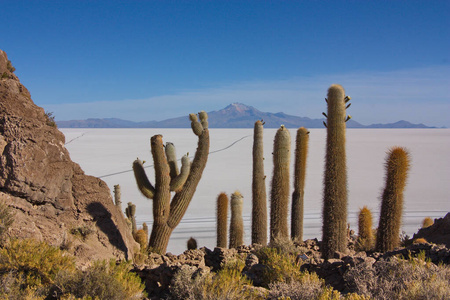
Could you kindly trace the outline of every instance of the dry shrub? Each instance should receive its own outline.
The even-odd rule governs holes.
[[[184,299],[189,300],[200,299],[211,300],[256,299],[266,299],[261,294],[251,288],[251,281],[242,275],[239,269],[228,267],[223,268],[216,273],[209,273],[205,275],[200,274],[193,268],[186,267],[181,269],[174,275],[173,283],[170,288],[171,299]]]
[[[131,266],[130,262],[122,262],[118,264],[113,260],[107,261],[97,261],[90,267],[84,271],[70,272],[60,272],[55,280],[55,286],[59,289],[59,294],[65,297],[73,296],[84,299],[108,299],[112,300],[133,299],[142,299],[146,296],[144,290],[144,286],[138,276],[134,273],[130,272]]]
[[[376,299],[450,299],[450,266],[437,266],[424,260],[424,255],[420,255],[419,257],[405,260],[394,257],[386,261],[380,261],[372,265],[362,263],[348,270],[344,275],[344,277],[350,290],[359,294]]]
[[[300,267],[296,261],[296,255],[284,252],[276,248],[264,247],[255,252],[259,259],[259,262],[265,266],[262,276],[262,286],[267,288],[271,283],[280,282],[290,283],[291,281],[295,281],[300,279],[302,275],[300,271]]]

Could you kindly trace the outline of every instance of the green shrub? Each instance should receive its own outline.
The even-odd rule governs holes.
[[[85,224],[84,225],[74,228],[71,229],[70,232],[72,235],[80,237],[83,241],[86,240],[87,237],[95,231],[89,226]]]
[[[54,117],[53,112],[45,112],[45,115],[47,119],[46,124],[49,126],[53,127],[57,127],[55,120],[55,115]]]
[[[296,255],[291,254],[283,252],[276,248],[264,247],[258,250],[256,254],[259,258],[259,262],[265,266],[262,276],[262,286],[267,287],[272,283],[278,282],[282,282],[289,283],[292,281],[298,280],[302,277],[302,273],[299,266],[296,261]]]
[[[7,205],[1,202],[0,203],[0,242],[4,241],[4,236],[14,221],[14,216],[11,208]]]
[[[12,66],[12,64],[10,60],[8,60],[7,65],[7,69],[12,73],[16,70],[14,66]]]
[[[67,297],[72,295],[78,298],[89,299],[109,299],[113,300],[132,299],[142,299],[146,296],[143,285],[140,278],[134,273],[130,272],[131,267],[131,263],[127,262],[122,262],[118,264],[113,260],[108,262],[104,261],[98,261],[84,271],[70,272],[60,272],[55,281],[55,285],[58,289],[60,295]]]
[[[0,274],[12,273],[19,277],[23,277],[25,285],[32,287],[49,284],[53,283],[54,279],[58,272],[63,270],[72,271],[76,270],[73,258],[67,255],[56,247],[51,246],[44,242],[41,242],[30,239],[21,240],[13,239],[5,247],[0,249]]]
[[[252,289],[251,281],[240,273],[242,272],[229,265],[216,273],[210,273],[202,276],[195,273],[194,268],[183,268],[174,275],[173,283],[170,288],[171,299],[184,299],[188,300],[201,299],[211,300],[256,299],[265,299],[265,294]]]
[[[2,79],[7,78],[9,78],[9,76],[7,72],[3,72],[1,77]]]

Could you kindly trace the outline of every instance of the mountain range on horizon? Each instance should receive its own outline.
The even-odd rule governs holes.
[[[263,120],[266,128],[278,128],[281,124],[288,128],[297,128],[301,127],[312,128],[324,128],[323,122],[325,118],[317,119],[289,115],[282,112],[275,113],[263,112],[251,106],[240,103],[233,103],[220,110],[208,112],[209,128],[253,128],[256,120]],[[190,123],[187,115],[182,117],[172,118],[160,121],[147,121],[137,122],[114,118],[91,118],[83,120],[57,121],[58,128],[190,128]],[[407,121],[402,120],[394,123],[381,124],[363,125],[352,119],[347,122],[347,128],[436,128],[427,126],[423,124],[413,124]]]

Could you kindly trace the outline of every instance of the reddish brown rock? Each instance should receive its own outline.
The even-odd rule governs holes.
[[[450,212],[443,218],[435,219],[434,224],[428,227],[420,229],[413,237],[413,240],[419,238],[425,238],[429,242],[437,244],[442,244],[449,248],[450,248]]]
[[[132,259],[133,251],[139,247],[134,241],[122,213],[114,206],[110,190],[102,180],[84,174],[79,165],[71,161],[69,153],[64,145],[65,137],[54,125],[42,109],[34,104],[28,91],[13,73],[5,52],[0,50],[0,115],[0,201],[7,203],[15,212],[14,222],[8,234],[13,237],[43,239],[52,245],[64,247],[77,256],[79,264],[85,264],[92,260],[109,258]]]

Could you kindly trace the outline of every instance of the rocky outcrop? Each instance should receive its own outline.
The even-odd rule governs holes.
[[[450,213],[447,213],[445,217],[434,220],[434,224],[428,227],[420,229],[415,235],[414,233],[413,239],[423,238],[432,243],[446,245],[446,247],[450,248]]]
[[[11,237],[26,238],[35,238],[66,249],[75,255],[80,264],[85,264],[92,260],[109,258],[132,259],[133,251],[139,247],[134,241],[123,215],[113,203],[110,191],[106,184],[100,179],[85,175],[79,165],[73,162],[65,146],[65,137],[41,108],[34,104],[27,89],[19,81],[5,52],[0,50],[0,133],[0,200],[14,209],[14,222],[8,233]]]

